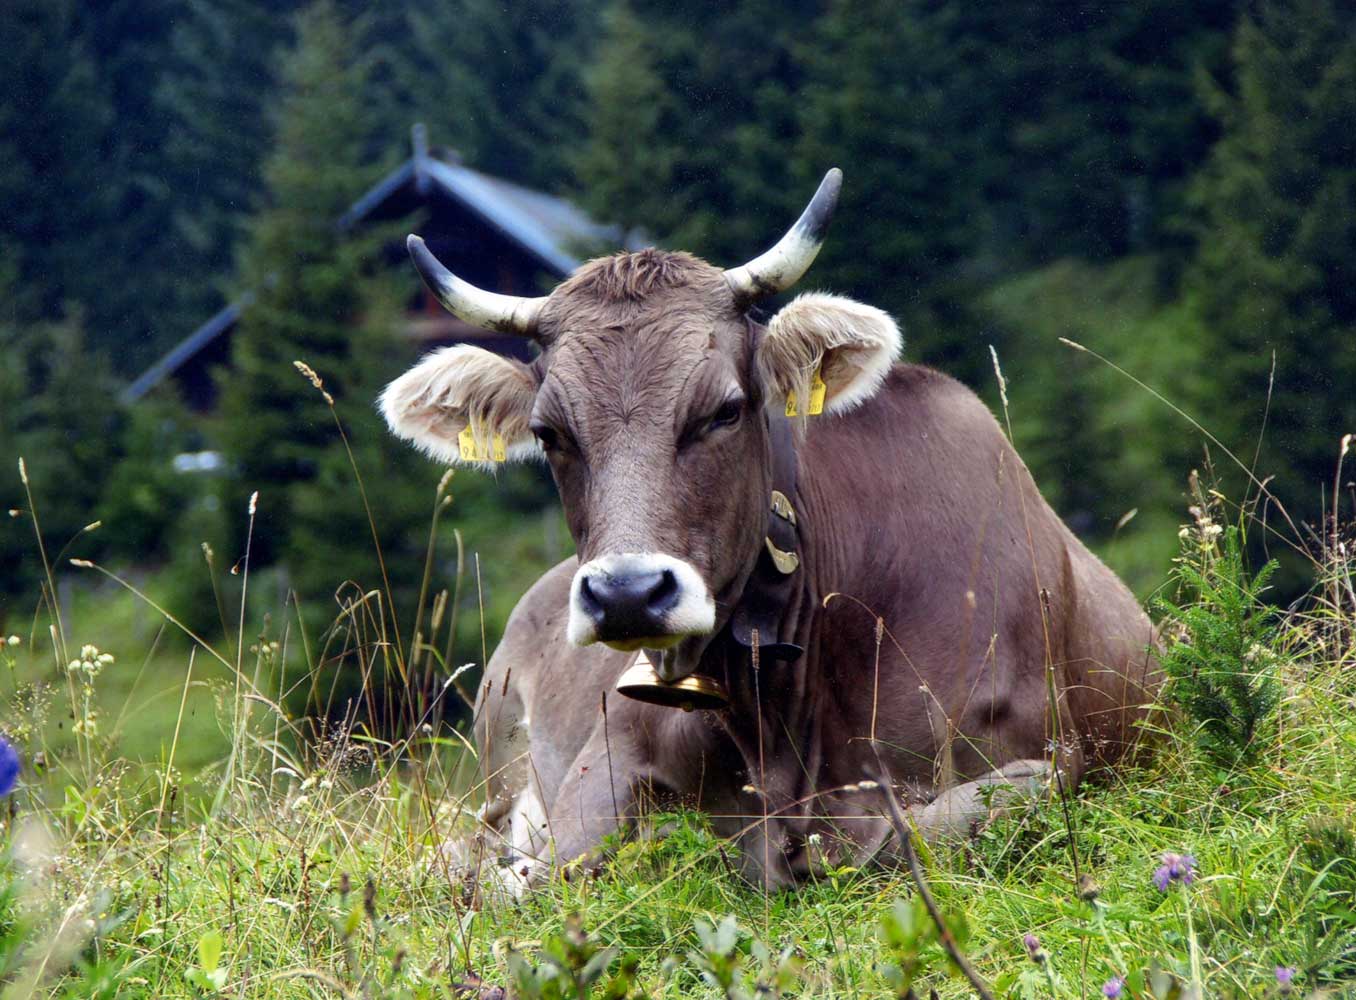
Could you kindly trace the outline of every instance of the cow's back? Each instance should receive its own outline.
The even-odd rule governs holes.
[[[948,725],[973,738],[954,762],[961,776],[1014,758],[1039,757],[1048,736],[1047,660],[1053,663],[1064,692],[1063,722],[1100,761],[1114,759],[1154,688],[1156,668],[1146,652],[1153,638],[1149,620],[1124,584],[1073,535],[1046,502],[988,408],[972,391],[944,374],[920,365],[896,364],[879,394],[843,416],[810,418],[802,451],[801,478],[817,594],[841,593],[854,600],[832,600],[819,621],[818,654],[835,662],[818,664],[840,690],[861,691],[875,660],[874,613],[889,630],[881,659],[893,676],[881,696],[880,717],[896,727],[891,737],[934,758],[915,772],[937,771]]]

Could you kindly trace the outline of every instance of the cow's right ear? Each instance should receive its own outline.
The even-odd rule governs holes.
[[[459,345],[432,352],[408,372],[391,383],[381,395],[379,406],[393,434],[412,442],[437,461],[453,464],[480,464],[492,461],[496,447],[503,448],[508,460],[522,459],[542,454],[528,426],[538,386],[526,365],[469,345]]]
[[[822,383],[823,407],[826,412],[844,412],[864,402],[878,391],[902,347],[901,333],[893,319],[881,310],[843,297],[821,293],[802,294],[772,317],[757,347],[757,360],[770,405],[781,408],[791,392],[800,400],[812,399],[813,383],[816,374]],[[806,412],[803,402],[799,412]]]

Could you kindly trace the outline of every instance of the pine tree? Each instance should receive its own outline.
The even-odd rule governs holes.
[[[296,492],[314,482],[325,451],[338,446],[331,411],[320,393],[305,384],[292,363],[305,360],[325,378],[328,393],[337,398],[357,397],[369,388],[357,358],[374,353],[364,343],[390,337],[389,316],[371,311],[379,236],[338,232],[334,222],[374,178],[363,157],[373,125],[364,100],[365,75],[353,50],[347,26],[330,0],[320,0],[298,16],[295,48],[286,55],[274,146],[263,168],[266,204],[248,221],[248,241],[241,258],[241,284],[255,291],[257,301],[246,311],[232,340],[233,369],[223,388],[224,443],[237,472],[239,491],[234,509],[244,511],[243,497],[256,489],[261,495],[256,553],[263,562],[282,554],[307,559],[311,554],[293,550],[288,541]]]
[[[1272,352],[1277,360],[1260,475],[1278,474],[1272,489],[1304,510],[1317,508],[1323,485],[1330,483],[1340,437],[1356,425],[1356,264],[1356,13],[1332,0],[1267,0],[1240,24],[1233,46],[1233,85],[1213,85],[1207,93],[1224,133],[1192,189],[1200,215],[1199,248],[1190,283],[1211,334],[1211,356],[1230,408],[1221,428],[1235,451],[1250,458],[1266,412]]]
[[[33,611],[44,575],[35,537],[34,507],[49,561],[78,536],[85,535],[72,552],[86,558],[99,555],[107,534],[85,534],[81,529],[102,517],[104,487],[118,459],[123,416],[116,403],[115,385],[105,356],[89,347],[80,314],[76,313],[60,320],[24,324],[0,319],[0,396],[0,506],[20,513],[6,517],[0,525],[0,563],[7,567],[0,577],[0,620],[8,609],[21,616]],[[57,577],[74,571],[63,562],[52,566]],[[17,463],[23,458],[28,484],[23,484]]]
[[[168,249],[161,263],[175,290],[154,344],[161,351],[188,333],[223,304],[222,278],[229,273],[245,216],[254,206],[261,183],[260,171],[270,134],[266,109],[275,92],[278,49],[290,36],[292,3],[259,4],[253,0],[187,0],[177,5],[167,56],[153,94],[155,119],[166,122],[159,177],[169,206],[161,243]]]
[[[95,336],[105,333],[108,301],[123,299],[127,284],[116,259],[100,243],[115,227],[120,181],[107,167],[115,157],[112,107],[78,22],[73,4],[64,0],[14,0],[0,5],[0,36],[6,39],[6,54],[0,64],[0,206],[0,248],[14,277],[5,310],[21,320],[60,319],[70,302],[86,307]]]
[[[604,33],[594,60],[584,75],[587,95],[586,133],[573,161],[579,201],[597,217],[619,225],[626,231],[641,229],[671,233],[683,216],[669,189],[676,151],[672,146],[673,102],[655,67],[654,42],[645,25],[636,17],[627,0],[615,0],[603,17]]]
[[[462,0],[455,4],[428,4],[406,1],[402,20],[397,26],[370,25],[379,42],[372,51],[384,146],[405,145],[412,121],[425,122],[433,145],[452,147],[475,168],[549,191],[564,190],[568,177],[569,152],[582,132],[583,92],[581,74],[597,30],[596,4],[581,0],[547,0],[530,4],[504,4],[499,0]]]
[[[854,238],[833,240],[826,246],[822,273],[834,283],[900,313],[915,309],[929,285],[945,276],[976,242],[985,220],[979,205],[988,166],[982,159],[973,74],[983,69],[984,54],[970,51],[951,30],[951,8],[928,12],[921,5],[880,2],[834,4],[815,26],[813,43],[806,54],[808,80],[802,113],[805,135],[798,154],[809,162],[849,164],[839,223]]]

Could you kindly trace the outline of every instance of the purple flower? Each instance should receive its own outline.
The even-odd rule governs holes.
[[[1125,984],[1125,979],[1119,976],[1114,976],[1105,983],[1102,988],[1103,995],[1110,1000],[1118,1000],[1122,995]]]
[[[0,735],[0,797],[7,795],[13,790],[16,785],[20,769],[20,760],[18,754],[5,738]]]
[[[1162,865],[1154,871],[1153,880],[1157,888],[1162,892],[1167,892],[1172,882],[1179,882],[1184,885],[1190,885],[1194,881],[1196,860],[1192,855],[1181,855],[1169,852],[1162,855]]]
[[[1024,934],[1023,943],[1030,959],[1037,964],[1044,962],[1046,955],[1037,936],[1031,933]]]
[[[1297,971],[1294,967],[1277,966],[1275,969],[1275,976],[1281,993],[1289,993],[1292,987],[1292,980]]]

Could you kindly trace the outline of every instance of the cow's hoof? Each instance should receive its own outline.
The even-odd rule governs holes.
[[[1033,801],[1048,789],[1051,772],[1049,761],[1026,759],[1012,762],[982,778],[947,789],[926,805],[912,810],[919,831],[925,840],[965,839],[976,826],[1005,811]]]

